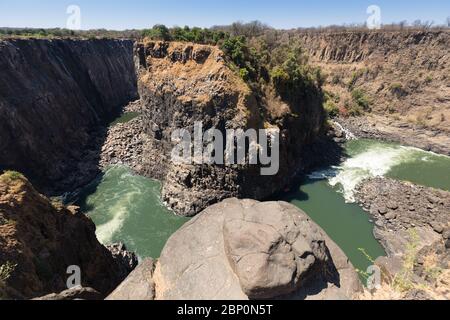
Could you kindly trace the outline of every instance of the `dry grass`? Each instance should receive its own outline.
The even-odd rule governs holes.
[[[380,288],[373,290],[366,289],[358,298],[358,300],[403,300],[410,299],[414,292],[422,292],[431,299],[438,300],[446,300],[450,299],[450,264],[444,269],[439,266],[439,258],[437,254],[433,252],[424,257],[424,267],[427,277],[427,281],[422,281],[418,282],[414,273],[414,267],[417,261],[418,255],[418,238],[415,232],[411,230],[411,240],[407,247],[406,252],[403,258],[403,266],[401,271],[397,274],[392,276],[383,272],[382,277],[383,281]]]

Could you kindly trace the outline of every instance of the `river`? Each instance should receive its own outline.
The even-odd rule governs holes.
[[[373,226],[369,215],[354,203],[354,188],[358,183],[367,178],[377,176],[385,176],[443,189],[450,190],[450,158],[417,149],[389,143],[361,139],[349,141],[346,146],[347,160],[339,166],[317,171],[306,177],[299,188],[286,194],[280,199],[290,202],[303,210],[328,233],[331,238],[339,245],[358,269],[365,270],[371,263],[360,249],[364,249],[373,259],[384,255],[384,250],[373,236]],[[140,257],[149,257],[158,258],[163,247],[170,236],[189,219],[177,217],[162,204],[160,197],[161,184],[156,181],[132,174],[128,168],[121,166],[109,167],[99,179],[85,189],[78,203],[97,225],[97,235],[100,241],[105,244],[120,241],[126,243],[129,249],[137,252]]]

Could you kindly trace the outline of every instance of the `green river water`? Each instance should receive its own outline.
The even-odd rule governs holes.
[[[93,220],[97,226],[97,238],[104,244],[109,244],[121,241],[126,244],[128,249],[134,251],[141,257],[151,257],[158,258],[162,249],[169,237],[189,219],[176,216],[165,207],[160,197],[161,184],[157,181],[134,175],[129,168],[122,166],[113,166],[106,171],[103,176],[86,188],[79,201],[79,205]]]
[[[365,270],[371,264],[359,249],[364,249],[373,259],[385,254],[383,249],[373,236],[373,225],[368,214],[354,203],[353,192],[355,186],[364,179],[373,176],[386,176],[430,186],[450,190],[450,158],[408,147],[369,140],[355,140],[348,142],[346,150],[350,158],[339,167],[318,171],[306,178],[299,189],[284,195],[281,200],[288,201],[302,209],[327,232],[330,237],[341,247],[355,266],[361,270]],[[108,169],[101,178],[85,190],[78,204],[92,217],[97,226],[97,235],[100,241],[106,244],[119,241],[126,243],[129,249],[137,252],[139,256],[157,258],[169,237],[189,219],[176,216],[165,207],[160,199],[160,183],[156,181],[132,174],[128,168],[121,166],[115,166]]]
[[[126,123],[138,117],[140,114],[136,112],[126,112],[120,116],[109,125],[111,126],[115,126],[113,125],[119,124]]]

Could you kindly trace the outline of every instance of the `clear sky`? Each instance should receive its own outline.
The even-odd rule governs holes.
[[[344,1],[330,0],[224,0],[217,1],[211,0],[114,0],[39,0],[0,0],[0,27],[37,27],[41,28],[58,27],[66,27],[66,23],[69,16],[66,12],[69,5],[78,5],[81,10],[81,29],[101,28],[121,30],[134,28],[139,29],[146,28],[158,23],[162,23],[168,26],[183,25],[206,27],[216,25],[229,24],[236,21],[244,21],[259,20],[277,28],[288,28],[350,23],[360,23],[365,22],[368,16],[366,10],[369,5],[378,5],[381,9],[382,23],[398,22],[404,20],[413,21],[417,19],[426,20],[433,20],[438,24],[443,24],[450,13],[450,0],[348,0]]]

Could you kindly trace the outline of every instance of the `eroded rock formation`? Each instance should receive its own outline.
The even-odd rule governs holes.
[[[222,52],[216,47],[184,43],[150,42],[136,44],[136,55],[139,77],[139,91],[141,98],[141,116],[129,125],[129,132],[124,125],[122,135],[126,142],[121,145],[130,145],[138,134],[146,139],[143,144],[141,157],[131,162],[131,166],[140,174],[159,179],[163,182],[162,196],[165,202],[179,214],[193,216],[210,205],[231,197],[263,199],[285,188],[297,173],[314,163],[316,159],[315,144],[324,134],[324,125],[325,115],[322,107],[320,89],[315,92],[305,92],[302,99],[291,105],[283,102],[275,97],[254,92],[250,88],[238,75],[228,67]],[[225,138],[227,129],[280,129],[280,152],[278,173],[273,176],[261,176],[261,165],[238,165],[180,164],[171,162],[171,152],[174,146],[172,142],[172,133],[177,129],[186,129],[193,132],[194,122],[201,121],[203,125],[203,132],[212,128],[220,130]],[[117,160],[117,154],[102,156],[103,163]],[[143,125],[143,132],[136,131],[135,124],[139,121]]]
[[[375,221],[374,235],[385,248],[388,256],[377,259],[376,263],[383,268],[385,277],[391,281],[396,277],[416,290],[428,292],[430,299],[450,299],[450,286],[447,280],[450,273],[450,193],[446,191],[415,185],[411,183],[398,181],[386,178],[379,177],[365,181],[357,189],[357,200],[371,215]],[[410,297],[403,297],[407,299],[421,299],[420,295],[415,294],[413,289],[409,291]]]

